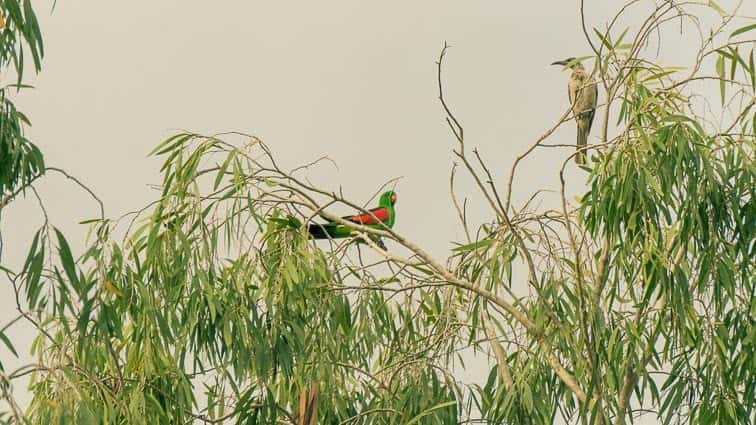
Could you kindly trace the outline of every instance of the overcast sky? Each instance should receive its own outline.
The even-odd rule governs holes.
[[[445,80],[449,102],[465,127],[469,145],[478,147],[502,183],[514,158],[555,122],[567,106],[566,73],[548,64],[556,60],[590,54],[580,27],[578,1],[318,1],[305,1],[69,0],[59,2],[50,14],[51,1],[35,1],[45,39],[45,56],[42,74],[29,80],[37,88],[15,98],[34,123],[27,135],[42,149],[49,165],[63,168],[86,183],[104,201],[107,216],[114,217],[143,206],[158,194],[147,186],[159,182],[158,161],[146,156],[153,146],[180,128],[205,133],[243,131],[264,139],[284,166],[293,167],[327,154],[339,167],[322,165],[309,176],[326,189],[339,189],[356,202],[365,201],[385,180],[403,176],[396,188],[399,195],[397,230],[442,257],[453,239],[460,236],[449,201],[448,182],[454,140],[445,126],[437,98],[435,62],[445,40],[454,46],[447,56]],[[87,195],[59,176],[49,176],[38,185],[54,223],[63,229],[75,247],[81,247],[86,228],[75,223],[97,215],[96,206]],[[39,212],[32,199],[19,201],[3,213],[4,264],[16,267],[27,252],[32,230],[42,224]],[[569,151],[552,149],[535,154],[522,168],[513,200],[522,203],[537,187],[556,187],[558,167]],[[659,58],[667,64],[687,64],[698,41],[692,34],[669,33]],[[587,20],[591,26],[603,26],[621,1],[587,1]],[[7,283],[0,279],[0,326],[15,315]],[[553,143],[574,143],[574,128],[569,124],[554,135]],[[8,334],[27,351],[28,329],[17,325]],[[580,191],[583,177],[571,165],[568,179],[574,194]],[[756,15],[756,1],[742,9],[745,14]],[[0,346],[0,358],[9,362],[10,353]]]

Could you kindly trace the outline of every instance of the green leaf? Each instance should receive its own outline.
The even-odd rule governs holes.
[[[621,42],[622,42],[629,29],[629,27],[626,27],[618,37],[615,43],[614,44],[614,49],[616,49],[621,46]]]
[[[533,412],[534,406],[533,401],[532,390],[528,384],[524,382],[523,386],[521,396],[522,394],[522,400],[525,407],[529,413]]]
[[[81,339],[85,336],[90,317],[96,298],[90,298],[84,302],[83,306],[79,315],[77,322],[77,330]]]
[[[720,90],[721,102],[724,106],[725,98],[725,71],[724,56],[720,54],[716,62],[716,71],[719,78],[720,86]]]
[[[613,46],[607,38],[599,31],[595,28],[593,28],[594,31],[602,43],[607,49],[611,51],[613,50]]]
[[[94,414],[87,405],[81,404],[77,412],[76,417],[76,421],[77,425],[94,425],[98,423],[97,419]]]
[[[8,339],[4,332],[0,332],[0,339],[14,355],[14,356],[18,358],[18,354],[10,340]]]
[[[217,173],[213,186],[213,190],[217,190],[221,182],[227,171],[229,165],[231,161],[235,156],[236,151],[235,150],[228,154],[226,159],[220,167]]]
[[[29,308],[33,309],[37,307],[37,303],[38,297],[41,291],[41,287],[39,284],[41,277],[44,260],[44,250],[42,250],[35,255],[31,262],[27,272],[25,284],[26,284],[27,300]]]
[[[456,405],[457,401],[451,400],[453,401],[448,401],[437,405],[425,410],[410,420],[406,425],[412,425],[419,422],[422,418],[432,413],[432,411],[444,408],[449,406]]]
[[[31,52],[35,67],[35,68],[38,73],[41,69],[41,59],[44,54],[41,35],[36,19],[35,13],[32,8],[31,1],[25,0],[24,3],[24,14],[26,19],[25,26],[23,33]]]
[[[733,53],[734,59],[731,60],[730,74],[729,76],[730,80],[734,80],[737,68],[737,65],[739,61],[742,63],[742,59],[740,58],[739,54],[736,49]]]
[[[678,69],[670,69],[662,72],[656,73],[651,73],[651,76],[648,77],[642,80],[644,83],[652,81],[661,79],[666,76],[667,76],[676,72],[678,72]]]
[[[28,268],[37,251],[37,245],[39,241],[39,237],[40,235],[41,229],[38,229],[34,236],[22,270],[28,270]]]
[[[184,143],[188,140],[194,137],[194,134],[186,133],[180,133],[170,137],[161,143],[148,153],[148,156],[158,156],[173,150],[178,147]]]
[[[752,49],[750,53],[748,70],[751,82],[752,88],[756,89],[756,67],[754,64],[754,49]]]
[[[732,32],[732,33],[729,38],[732,38],[739,35],[752,30],[756,29],[756,24],[751,24],[740,28]]]
[[[62,265],[67,276],[74,288],[79,288],[79,280],[76,271],[75,263],[69,246],[63,234],[56,228],[54,228],[58,241],[58,250]]]
[[[483,239],[483,240],[463,245],[457,247],[452,249],[453,252],[458,253],[477,250],[481,248],[488,247],[496,241],[493,239]]]
[[[722,16],[724,16],[727,14],[724,9],[721,8],[715,1],[711,0],[709,0],[708,5],[718,13]]]

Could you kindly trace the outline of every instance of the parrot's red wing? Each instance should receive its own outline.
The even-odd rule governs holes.
[[[387,208],[376,208],[378,209],[371,210],[372,214],[361,214],[344,217],[344,219],[351,221],[355,223],[364,225],[375,224],[386,221],[389,215]],[[377,217],[379,221],[375,221]]]

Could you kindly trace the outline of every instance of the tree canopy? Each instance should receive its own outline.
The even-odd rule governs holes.
[[[343,424],[564,423],[626,424],[644,415],[663,423],[753,423],[756,419],[756,303],[754,278],[756,85],[754,50],[756,24],[734,25],[735,13],[722,10],[716,3],[660,2],[640,20],[630,0],[604,28],[583,28],[589,50],[583,61],[591,67],[601,93],[592,143],[583,149],[589,160],[579,171],[587,183],[579,199],[568,199],[565,180],[575,147],[569,145],[561,164],[553,164],[561,201],[556,209],[538,207],[539,190],[524,205],[513,202],[518,167],[536,150],[560,147],[548,141],[558,127],[574,124],[568,107],[507,169],[507,181],[492,178],[492,160],[482,157],[465,137],[464,128],[444,96],[443,64],[453,57],[445,45],[437,61],[439,97],[457,159],[450,176],[450,202],[465,237],[441,260],[394,228],[355,224],[331,213],[339,208],[368,213],[361,202],[344,198],[339,190],[314,186],[306,179],[309,164],[284,170],[264,142],[254,135],[177,133],[150,152],[163,160],[160,196],[124,218],[99,216],[84,223],[92,229],[84,252],[73,252],[65,235],[47,220],[30,241],[23,265],[0,265],[15,293],[19,318],[0,327],[0,349],[18,355],[5,330],[23,319],[39,332],[30,351],[35,361],[13,371],[0,367],[1,423],[239,423]],[[22,135],[27,118],[17,111],[3,89],[0,128],[0,214],[48,172],[66,172],[45,165],[39,150]],[[26,50],[39,71],[43,52],[41,35],[30,1],[3,0],[0,67],[15,66],[20,88]],[[668,26],[684,27],[701,38],[698,51],[684,67],[658,66],[654,50]],[[354,237],[314,244],[305,225],[323,217],[354,229]],[[470,359],[491,361],[487,381],[466,385],[457,376]],[[25,408],[14,401],[14,380],[31,374],[32,402]],[[479,224],[467,219],[466,198],[487,204],[489,217]],[[455,183],[460,173],[473,180],[478,192],[461,194]],[[717,17],[715,27],[704,27],[703,15]],[[705,96],[711,86],[720,94],[718,100]],[[397,185],[390,180],[374,194]]]

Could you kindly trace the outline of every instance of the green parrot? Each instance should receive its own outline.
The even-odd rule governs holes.
[[[379,201],[379,206],[369,210],[371,213],[358,214],[342,217],[342,219],[358,224],[378,229],[392,228],[396,218],[394,206],[397,201],[397,194],[393,191],[387,191],[382,194]],[[333,239],[350,237],[356,234],[354,230],[342,224],[333,221],[323,224],[314,223],[308,225],[308,232],[313,239]],[[385,246],[380,239],[371,237],[381,248],[385,250]]]

